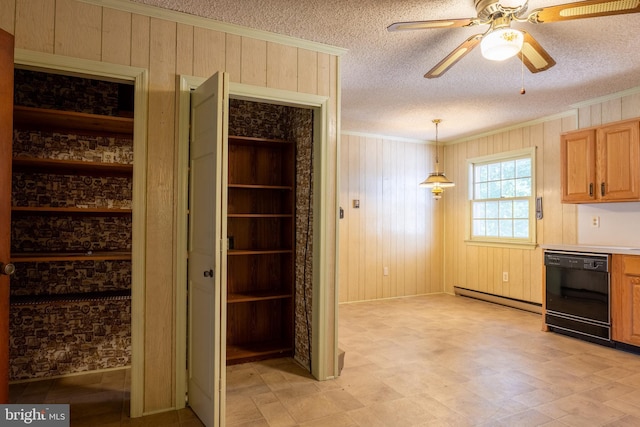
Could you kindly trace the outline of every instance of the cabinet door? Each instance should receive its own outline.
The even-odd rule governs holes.
[[[0,264],[9,264],[10,252],[11,182],[12,140],[13,80],[14,71],[13,64],[14,37],[0,29]],[[8,404],[9,344],[9,276],[0,273],[0,404]]]
[[[596,162],[595,155],[595,131],[591,129],[562,135],[561,140],[561,170],[562,202],[569,203],[593,202],[596,197],[595,181],[596,171],[595,166]]]
[[[633,256],[613,255],[613,268],[611,292],[612,330],[612,340],[633,345],[640,346],[640,256]]]
[[[598,177],[597,190],[602,201],[632,200],[640,200],[640,129],[638,121],[629,121],[601,127],[597,131],[598,154]]]

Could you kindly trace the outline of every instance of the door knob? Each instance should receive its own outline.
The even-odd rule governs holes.
[[[204,273],[204,277],[213,277],[213,270],[211,269],[209,270],[205,270]]]
[[[0,274],[6,275],[10,275],[14,274],[15,270],[15,265],[11,263],[6,264],[2,263],[0,263]]]

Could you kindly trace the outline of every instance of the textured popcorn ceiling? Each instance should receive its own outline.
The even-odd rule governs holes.
[[[476,16],[473,0],[135,0],[143,3],[221,21],[296,37],[348,49],[341,61],[342,79],[342,130],[427,140],[434,140],[433,118],[442,118],[438,136],[443,142],[567,111],[574,104],[640,86],[640,13],[544,24],[514,23],[513,27],[527,29],[558,63],[552,69],[536,74],[524,70],[525,95],[521,95],[521,63],[516,57],[503,62],[492,62],[482,58],[479,46],[438,79],[425,79],[422,75],[471,35],[484,32],[488,27],[436,29],[390,34],[385,28],[393,22],[415,20],[467,18]],[[529,0],[529,11],[543,6],[559,4],[567,1]]]

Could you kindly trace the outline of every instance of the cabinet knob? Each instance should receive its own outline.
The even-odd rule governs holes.
[[[601,191],[601,196],[605,196],[605,182],[602,182],[600,187]]]
[[[14,274],[15,270],[15,265],[11,263],[6,264],[2,263],[0,263],[0,274],[6,275],[10,275]]]

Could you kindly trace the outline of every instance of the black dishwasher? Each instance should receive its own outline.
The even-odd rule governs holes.
[[[545,323],[552,330],[586,340],[606,345],[613,345],[611,340],[610,305],[610,283],[609,264],[610,256],[605,254],[598,254],[555,251],[546,251],[544,257],[546,285],[546,306]]]

